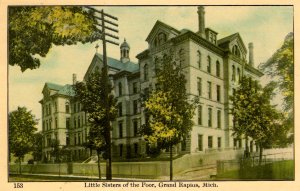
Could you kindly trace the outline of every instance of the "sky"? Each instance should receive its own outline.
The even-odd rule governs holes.
[[[254,47],[254,58],[255,66],[266,61],[281,46],[284,39],[288,33],[293,31],[293,6],[205,6],[205,27],[208,27],[219,33],[217,38],[220,39],[234,33],[239,32],[247,48],[249,43],[253,41]],[[96,51],[95,46],[98,43],[100,47],[97,52],[102,53],[102,42],[97,42],[85,44],[80,43],[70,46],[53,46],[45,58],[40,58],[41,62],[40,68],[33,70],[26,70],[23,74],[18,66],[9,66],[8,70],[9,90],[9,111],[16,110],[18,106],[25,106],[41,121],[41,106],[39,102],[42,98],[42,92],[45,82],[51,82],[63,85],[72,83],[72,73],[77,74],[77,80],[81,81]],[[159,20],[179,30],[184,29],[188,29],[195,32],[198,30],[197,6],[129,6],[103,6],[96,9],[104,9],[105,12],[118,17],[120,44],[126,39],[130,46],[130,60],[137,63],[136,55],[146,49],[149,46],[145,40],[150,32],[156,21]],[[108,56],[118,59],[120,58],[120,51],[118,46],[108,44],[107,49]],[[41,129],[41,122],[37,128]]]

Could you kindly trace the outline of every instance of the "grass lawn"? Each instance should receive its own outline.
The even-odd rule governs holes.
[[[220,174],[216,175],[216,180],[294,180],[294,160],[290,160],[286,161],[281,161],[268,164],[260,166],[251,167],[241,170],[230,171]]]
[[[50,182],[71,181],[75,181],[73,182],[80,181],[95,181],[99,179],[96,179],[90,178],[76,177],[72,177],[60,176],[62,177],[56,176],[46,176],[28,175],[19,175],[15,174],[13,175],[9,175],[9,182],[44,182],[48,181]]]

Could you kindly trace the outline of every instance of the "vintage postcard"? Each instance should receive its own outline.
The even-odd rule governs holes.
[[[298,6],[297,2],[235,2],[223,1],[211,3],[206,1],[163,4],[153,1],[148,3],[134,2],[72,2],[68,3],[31,1],[10,2],[5,0],[1,4],[1,88],[1,160],[1,190],[59,190],[100,191],[128,189],[133,190],[164,190],[168,189],[183,190],[297,190],[300,186],[297,176],[297,122],[296,113],[297,68],[294,64],[297,59],[297,38],[293,40],[299,28],[297,22]]]

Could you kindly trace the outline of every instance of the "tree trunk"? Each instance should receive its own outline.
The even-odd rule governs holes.
[[[170,147],[170,181],[174,180],[173,179],[173,158],[172,145]]]
[[[246,144],[245,145],[244,157],[247,158],[249,158],[250,153],[249,150],[248,140],[248,136],[246,136],[245,141]]]
[[[106,167],[106,179],[108,180],[112,180],[112,159],[111,144],[111,134],[110,125],[108,121],[107,127],[109,127],[109,131],[107,133],[108,139],[107,144],[107,148],[106,152],[107,156]]]
[[[260,149],[259,154],[259,165],[261,165],[262,161],[263,149],[262,144],[260,144],[260,148],[258,149]]]
[[[22,174],[22,170],[21,167],[22,169],[21,164],[21,157],[19,157],[19,174]]]
[[[98,160],[97,159],[98,168],[98,172],[99,180],[101,180],[101,172],[100,159],[100,151],[97,150],[97,154]]]

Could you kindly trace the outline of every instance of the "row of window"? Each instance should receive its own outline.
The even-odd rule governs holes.
[[[138,136],[138,120],[133,120],[133,135],[134,137]],[[123,138],[124,137],[123,130],[123,123],[122,121],[118,123],[119,137],[119,138]]]
[[[42,109],[42,114],[43,116],[47,116],[52,114],[52,106],[49,102],[49,104],[45,104]],[[66,113],[70,113],[70,109],[69,102],[66,102],[65,105],[65,111]],[[58,108],[57,103],[56,101],[54,104],[54,112],[58,112]],[[76,111],[76,104],[74,104],[74,111]]]
[[[202,134],[198,134],[198,149],[199,151],[203,151],[204,146],[203,143],[203,136]],[[207,148],[209,148],[210,149],[215,147],[214,145],[213,136],[208,136],[207,139]],[[221,148],[222,146],[222,139],[221,137],[217,137],[217,148]]]
[[[212,74],[212,63],[211,59],[212,60],[210,56],[207,56],[206,60],[207,59],[206,71],[211,74]],[[199,69],[203,69],[202,66],[203,68],[202,64],[203,66],[202,61],[202,55],[200,51],[198,49],[197,54],[197,59],[198,67]],[[221,75],[221,69],[220,62],[217,60],[215,65],[216,69],[216,74],[214,74],[218,77],[222,76]]]
[[[133,115],[135,115],[139,113],[140,113],[140,107],[138,105],[139,101],[137,100],[133,100],[132,102],[133,108],[132,106],[133,110]],[[119,102],[117,106],[118,110],[118,115],[119,117],[123,116],[123,106],[122,102]]]
[[[211,107],[208,107],[207,110],[207,125],[208,127],[212,127],[213,111]],[[203,107],[204,106],[200,105],[198,107],[198,125],[203,125]],[[221,128],[222,123],[221,122],[221,111],[219,108],[217,111],[217,128]]]
[[[212,82],[208,81],[207,82],[207,93],[208,99],[212,99]],[[197,78],[197,87],[198,95],[201,96],[202,96],[202,80],[201,78]],[[221,87],[220,85],[216,85],[216,101],[220,102],[221,100]]]
[[[137,82],[133,82],[132,85],[132,93],[135,94],[139,92],[138,83]],[[119,82],[118,85],[118,95],[121,96],[123,95],[123,86],[121,82]]]
[[[239,83],[240,80],[241,78],[241,73],[239,68],[237,68],[237,71],[234,65],[232,65],[232,75],[231,80],[235,82],[237,77]]]
[[[125,155],[124,150],[124,146],[123,144],[119,144],[118,148],[119,152],[118,152],[120,157],[123,157],[124,153]],[[135,155],[139,154],[138,153],[138,143],[134,143],[133,146],[133,150]],[[131,154],[131,150],[132,150],[130,145],[127,145],[126,150],[126,154],[128,158]]]

